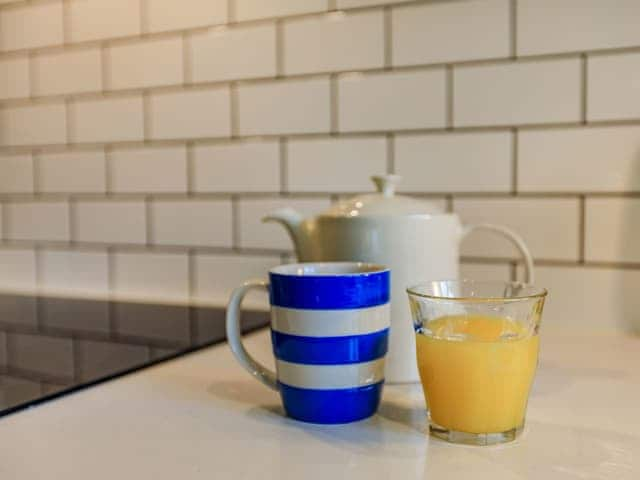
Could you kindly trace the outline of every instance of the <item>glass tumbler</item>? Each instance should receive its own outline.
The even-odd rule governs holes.
[[[537,365],[539,345],[539,327],[547,290],[516,282],[490,282],[463,280],[459,281],[434,281],[407,288],[416,336],[417,363],[428,409],[431,434],[448,442],[483,445],[507,442],[515,439],[523,429],[527,402]]]

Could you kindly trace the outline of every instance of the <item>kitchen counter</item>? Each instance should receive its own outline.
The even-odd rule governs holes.
[[[0,419],[0,479],[29,480],[58,478],[73,479],[282,479],[391,478],[404,480],[418,478],[469,479],[640,479],[640,338],[616,336],[575,336],[547,331],[543,337],[539,371],[530,401],[526,431],[515,443],[489,447],[455,446],[427,436],[422,394],[418,385],[387,385],[379,414],[366,421],[340,426],[321,426],[300,423],[283,417],[278,395],[255,381],[234,361],[226,344],[212,347]],[[248,336],[248,348],[259,359],[268,363],[271,357],[267,330]]]

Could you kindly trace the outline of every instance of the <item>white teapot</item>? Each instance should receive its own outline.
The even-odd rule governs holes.
[[[395,383],[419,381],[415,355],[415,337],[405,288],[411,285],[431,280],[457,279],[459,268],[459,245],[462,239],[474,230],[483,229],[492,231],[512,241],[524,258],[526,282],[533,282],[533,261],[528,249],[520,236],[503,226],[484,224],[462,226],[457,214],[444,212],[434,204],[418,199],[395,195],[395,187],[400,180],[395,174],[371,177],[378,189],[377,193],[363,195],[335,204],[323,213],[313,218],[304,219],[295,210],[287,208],[276,211],[262,220],[279,222],[285,227],[292,238],[299,261],[305,262],[324,261],[359,261],[383,264],[391,268],[391,325],[385,375],[387,382]]]

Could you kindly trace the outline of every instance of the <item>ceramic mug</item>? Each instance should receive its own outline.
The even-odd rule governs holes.
[[[227,309],[226,327],[229,344],[238,362],[257,379],[280,393],[285,411],[291,418],[312,423],[345,423],[367,418],[375,413],[379,405],[384,379],[384,361],[388,345],[389,323],[390,271],[381,265],[353,262],[324,262],[282,265],[269,270],[269,281],[248,281],[232,292]],[[271,336],[277,372],[271,371],[252,358],[243,346],[239,324],[241,304],[244,297],[251,289],[264,289],[269,292],[271,307]]]

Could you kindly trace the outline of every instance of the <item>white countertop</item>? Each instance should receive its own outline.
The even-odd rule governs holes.
[[[529,406],[525,434],[514,443],[490,447],[474,447],[453,445],[428,437],[422,395],[419,386],[386,386],[379,414],[369,420],[342,426],[321,426],[300,423],[283,417],[278,395],[259,384],[235,363],[226,344],[205,350],[0,419],[0,478],[13,480],[64,479],[172,479],[357,479],[390,478],[401,480],[419,478],[480,479],[639,479],[640,471],[640,338],[606,336],[573,338],[566,334],[544,333],[539,371]],[[260,360],[268,361],[271,350],[266,330],[250,336],[248,347]]]

